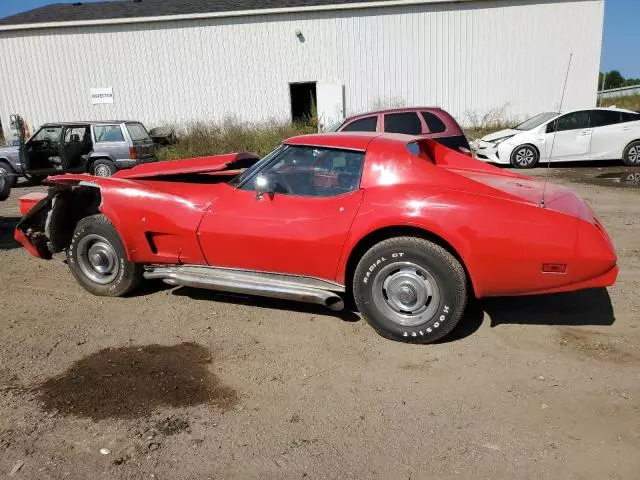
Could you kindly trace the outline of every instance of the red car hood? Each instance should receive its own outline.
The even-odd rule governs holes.
[[[135,179],[174,175],[217,172],[225,170],[246,168],[256,162],[260,158],[254,154],[245,152],[237,153],[177,160],[142,164],[127,170],[120,170],[112,177],[128,179]]]

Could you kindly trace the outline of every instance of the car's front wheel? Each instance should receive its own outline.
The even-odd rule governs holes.
[[[367,321],[382,335],[390,339],[407,342],[430,343],[445,337],[459,322],[465,309],[467,298],[466,276],[463,268],[454,256],[442,247],[424,239],[412,237],[396,237],[381,242],[372,247],[361,259],[356,269],[353,280],[354,299],[359,310]]]
[[[73,275],[83,288],[96,295],[103,296],[122,296],[132,291],[142,279],[143,269],[142,265],[131,262],[127,259],[125,248],[116,230],[104,215],[99,214],[86,217],[79,221],[75,229],[67,254],[68,264]]]
[[[0,160],[0,176],[4,177],[4,182],[8,187],[9,189],[14,187],[17,181],[17,176],[15,171],[9,163]]]
[[[637,140],[630,143],[625,149],[623,153],[623,160],[625,164],[632,166],[636,166],[640,165],[640,140]]]
[[[539,160],[539,154],[537,150],[531,145],[521,145],[514,149],[511,155],[510,161],[513,166],[517,168],[532,168],[536,166]]]

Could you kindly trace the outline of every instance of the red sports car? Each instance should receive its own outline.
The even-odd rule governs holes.
[[[50,177],[51,190],[44,198],[24,197],[20,206],[25,214],[16,231],[16,238],[35,256],[50,259],[53,253],[65,251],[71,272],[84,288],[97,295],[122,296],[133,290],[142,278],[161,279],[170,284],[320,303],[338,311],[351,297],[367,321],[382,335],[399,341],[432,342],[446,336],[460,320],[469,296],[481,297],[556,292],[612,285],[617,276],[616,257],[611,241],[589,206],[570,190],[492,167],[425,138],[375,133],[335,133],[294,137],[262,159],[245,153],[141,165],[104,179],[81,174]]]

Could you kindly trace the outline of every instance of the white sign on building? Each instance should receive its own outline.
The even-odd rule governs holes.
[[[111,86],[106,88],[91,88],[91,99],[93,105],[100,104],[113,104],[113,90]]]

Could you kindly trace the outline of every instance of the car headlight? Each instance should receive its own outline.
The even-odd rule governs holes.
[[[508,136],[507,136],[494,140],[493,142],[495,146],[497,146],[501,143],[508,139],[512,138],[512,135]]]

